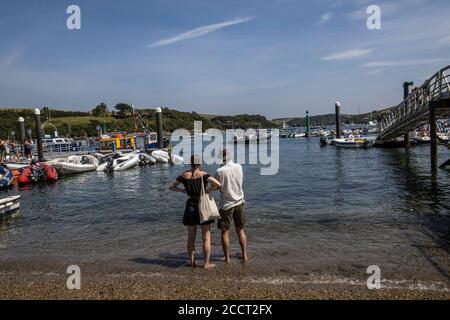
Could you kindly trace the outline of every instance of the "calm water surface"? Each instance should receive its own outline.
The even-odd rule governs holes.
[[[280,170],[277,176],[259,176],[259,166],[244,166],[249,246],[254,272],[293,274],[323,273],[348,277],[364,274],[369,265],[379,265],[384,275],[399,279],[439,280],[448,283],[450,276],[450,171],[440,171],[436,179],[430,178],[429,147],[416,147],[409,150],[400,149],[340,150],[330,147],[320,149],[318,139],[291,140],[280,140]],[[152,167],[138,168],[112,175],[95,172],[62,178],[53,185],[40,185],[0,193],[1,196],[19,194],[23,196],[21,213],[0,223],[0,261],[23,263],[50,261],[88,262],[140,268],[182,268],[185,261],[185,228],[181,223],[185,200],[184,195],[168,192],[168,183],[187,167],[179,166],[157,165]],[[213,228],[213,249],[215,258],[219,258],[221,251],[219,233]],[[449,158],[449,151],[440,148],[440,161]],[[233,253],[239,253],[237,239],[232,237]],[[213,174],[217,166],[207,166],[203,169]]]

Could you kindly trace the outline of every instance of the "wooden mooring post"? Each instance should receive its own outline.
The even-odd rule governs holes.
[[[335,119],[336,133],[336,137],[338,140],[341,136],[340,121],[340,106],[341,106],[339,102],[336,102],[335,105]]]
[[[430,121],[430,133],[431,143],[430,147],[431,157],[431,168],[432,172],[436,172],[438,168],[438,160],[437,149],[438,145],[437,136],[436,114],[436,110],[434,105],[430,103],[430,115],[429,113]]]
[[[164,148],[163,131],[163,126],[162,109],[158,107],[158,108],[155,109],[156,122],[157,132],[157,140],[159,150]]]
[[[37,107],[34,112],[35,120],[36,137],[38,152],[38,159],[39,163],[44,161],[43,148],[43,143],[42,139],[43,137],[42,133],[41,119],[41,115],[40,111]]]
[[[405,108],[407,109],[408,107],[407,102],[406,100],[411,92],[411,86],[415,85],[414,84],[413,82],[404,82],[403,87],[404,91],[404,95],[403,98],[405,102]],[[405,147],[409,147],[410,145],[410,133],[408,132],[404,134],[404,141]]]

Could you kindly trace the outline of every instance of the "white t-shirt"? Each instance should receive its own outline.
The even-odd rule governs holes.
[[[230,160],[230,161],[220,167],[217,171],[215,177],[221,184],[222,186],[220,190],[221,197],[220,198],[220,208],[224,210],[228,210],[240,205],[245,202],[244,199],[244,194],[242,186],[243,182],[243,172],[241,164],[237,164]]]

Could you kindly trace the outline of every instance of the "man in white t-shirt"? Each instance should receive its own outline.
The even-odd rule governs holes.
[[[245,222],[245,205],[244,194],[242,186],[243,182],[243,173],[242,166],[232,161],[230,152],[224,149],[223,154],[223,164],[217,171],[215,177],[221,184],[222,186],[220,190],[220,212],[221,218],[218,222],[218,228],[222,230],[222,244],[226,263],[230,262],[230,253],[229,232],[231,224],[231,220],[234,220],[235,227],[239,240],[241,248],[243,262],[246,263],[248,259],[246,248],[246,236],[244,228]]]

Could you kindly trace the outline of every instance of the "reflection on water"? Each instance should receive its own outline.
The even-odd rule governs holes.
[[[299,274],[320,273],[366,278],[366,267],[375,263],[380,266],[384,275],[401,278],[448,280],[450,267],[449,237],[450,215],[450,171],[440,171],[435,180],[430,175],[429,148],[349,150],[319,147],[318,139],[280,140],[280,170],[277,176],[260,176],[260,166],[244,166],[249,248],[254,272]],[[138,268],[184,268],[185,229],[181,223],[185,200],[183,195],[168,192],[168,184],[186,167],[171,167],[166,164],[151,167],[139,168],[110,175],[97,172],[65,177],[53,185],[39,185],[0,194],[22,194],[22,212],[18,217],[0,222],[0,254],[5,261],[65,260],[104,263],[112,260],[114,264]],[[219,233],[213,228],[214,259],[219,259],[221,251]],[[238,253],[237,239],[232,237],[233,252]],[[213,173],[218,166],[205,166],[204,170]],[[441,159],[448,159],[448,151],[441,149]]]

